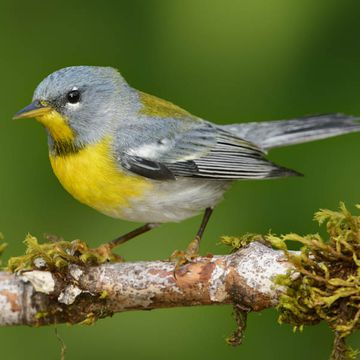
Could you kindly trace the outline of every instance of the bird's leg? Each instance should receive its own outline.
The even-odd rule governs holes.
[[[112,253],[112,249],[134,238],[159,226],[161,224],[155,223],[147,223],[111,241],[101,245],[97,248],[91,249],[91,252],[94,252],[102,258],[120,260],[120,257]]]
[[[208,207],[205,211],[203,218],[197,233],[194,239],[190,243],[185,251],[176,251],[171,255],[170,259],[177,262],[176,268],[179,268],[180,266],[189,262],[193,259],[198,256],[199,249],[201,240],[206,227],[213,211],[213,207]]]
[[[194,239],[194,240],[191,241],[186,250],[186,254],[191,257],[198,256],[200,245],[201,240],[206,227],[213,211],[213,208],[209,207],[210,208],[206,208],[203,218],[197,233]]]
[[[110,250],[134,238],[159,226],[161,225],[157,223],[147,223],[135,229],[111,241],[106,244],[109,248]]]

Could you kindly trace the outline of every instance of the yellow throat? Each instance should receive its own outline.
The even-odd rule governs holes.
[[[151,187],[151,183],[140,176],[125,174],[116,163],[111,151],[111,137],[105,137],[100,142],[88,145],[76,151],[63,155],[57,155],[50,152],[50,161],[55,174],[65,189],[77,200],[110,216],[118,217],[121,212],[121,208],[125,208],[129,206],[129,201],[134,198],[140,197],[145,191]],[[68,143],[74,141],[74,136],[73,132],[59,113],[54,110],[36,119],[47,127],[55,143],[60,142]]]
[[[74,134],[72,130],[69,126],[64,118],[55,110],[51,109],[51,110],[43,114],[36,117],[36,120],[45,126],[49,131],[54,141],[72,142],[75,138]]]

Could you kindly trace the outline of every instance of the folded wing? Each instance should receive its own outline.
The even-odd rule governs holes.
[[[164,133],[163,127],[159,127],[159,132],[152,131],[152,136],[145,139],[139,143],[138,138],[135,144],[125,151],[120,148],[117,152],[117,159],[121,166],[129,171],[142,176],[156,180],[174,180],[178,177],[185,177],[202,178],[218,180],[255,179],[277,178],[287,176],[296,176],[300,174],[292,170],[277,165],[267,160],[264,153],[258,146],[227,131],[204,121],[198,121],[189,125],[188,123],[185,129],[182,123],[180,129],[173,125],[166,127],[172,130]],[[129,131],[122,130],[122,136],[126,133],[129,137]]]

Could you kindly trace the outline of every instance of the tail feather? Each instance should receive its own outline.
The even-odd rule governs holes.
[[[225,130],[239,137],[252,142],[263,149],[268,150],[272,148],[290,145],[331,137],[348,133],[360,131],[360,118],[339,114],[328,114],[324,115],[309,116],[297,119],[262,122],[254,122],[221,126]]]

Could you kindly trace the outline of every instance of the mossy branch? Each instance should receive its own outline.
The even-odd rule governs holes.
[[[304,236],[293,234],[278,236],[271,234],[264,236],[249,234],[239,237],[223,237],[222,242],[232,247],[232,255],[200,257],[176,270],[174,263],[167,261],[129,263],[115,262],[118,258],[111,258],[89,249],[85,243],[79,241],[67,242],[58,238],[40,245],[35,238],[28,236],[26,240],[27,250],[24,256],[9,259],[8,271],[0,272],[0,326],[13,325],[44,325],[64,322],[90,324],[97,320],[122,311],[181,306],[221,304],[233,304],[238,329],[227,342],[232,345],[241,344],[246,326],[246,314],[250,311],[258,311],[270,307],[276,307],[279,311],[279,322],[292,324],[295,330],[324,320],[333,329],[335,336],[331,360],[355,359],[357,352],[346,346],[345,340],[348,335],[357,330],[360,324],[360,216],[353,216],[342,203],[339,211],[321,210],[315,214],[315,220],[322,224],[326,224],[328,239],[324,240],[318,233]],[[300,251],[290,251],[287,245],[288,241],[301,244]]]
[[[236,304],[247,311],[258,311],[276,305],[282,287],[273,285],[272,278],[279,274],[285,275],[291,266],[285,259],[283,254],[259,243],[255,242],[229,255],[196,258],[192,263],[182,266],[179,270],[175,270],[175,263],[167,261],[108,263],[88,266],[79,260],[84,254],[78,254],[76,261],[72,261],[75,255],[67,243],[65,250],[42,254],[43,248],[37,255],[30,249],[25,256],[23,269],[20,273],[0,272],[0,326],[11,325],[44,325],[64,322],[71,323],[91,323],[96,320],[122,311],[182,306],[221,304]],[[22,269],[22,264],[18,257],[9,261],[12,269]],[[31,260],[33,269],[28,269]]]

